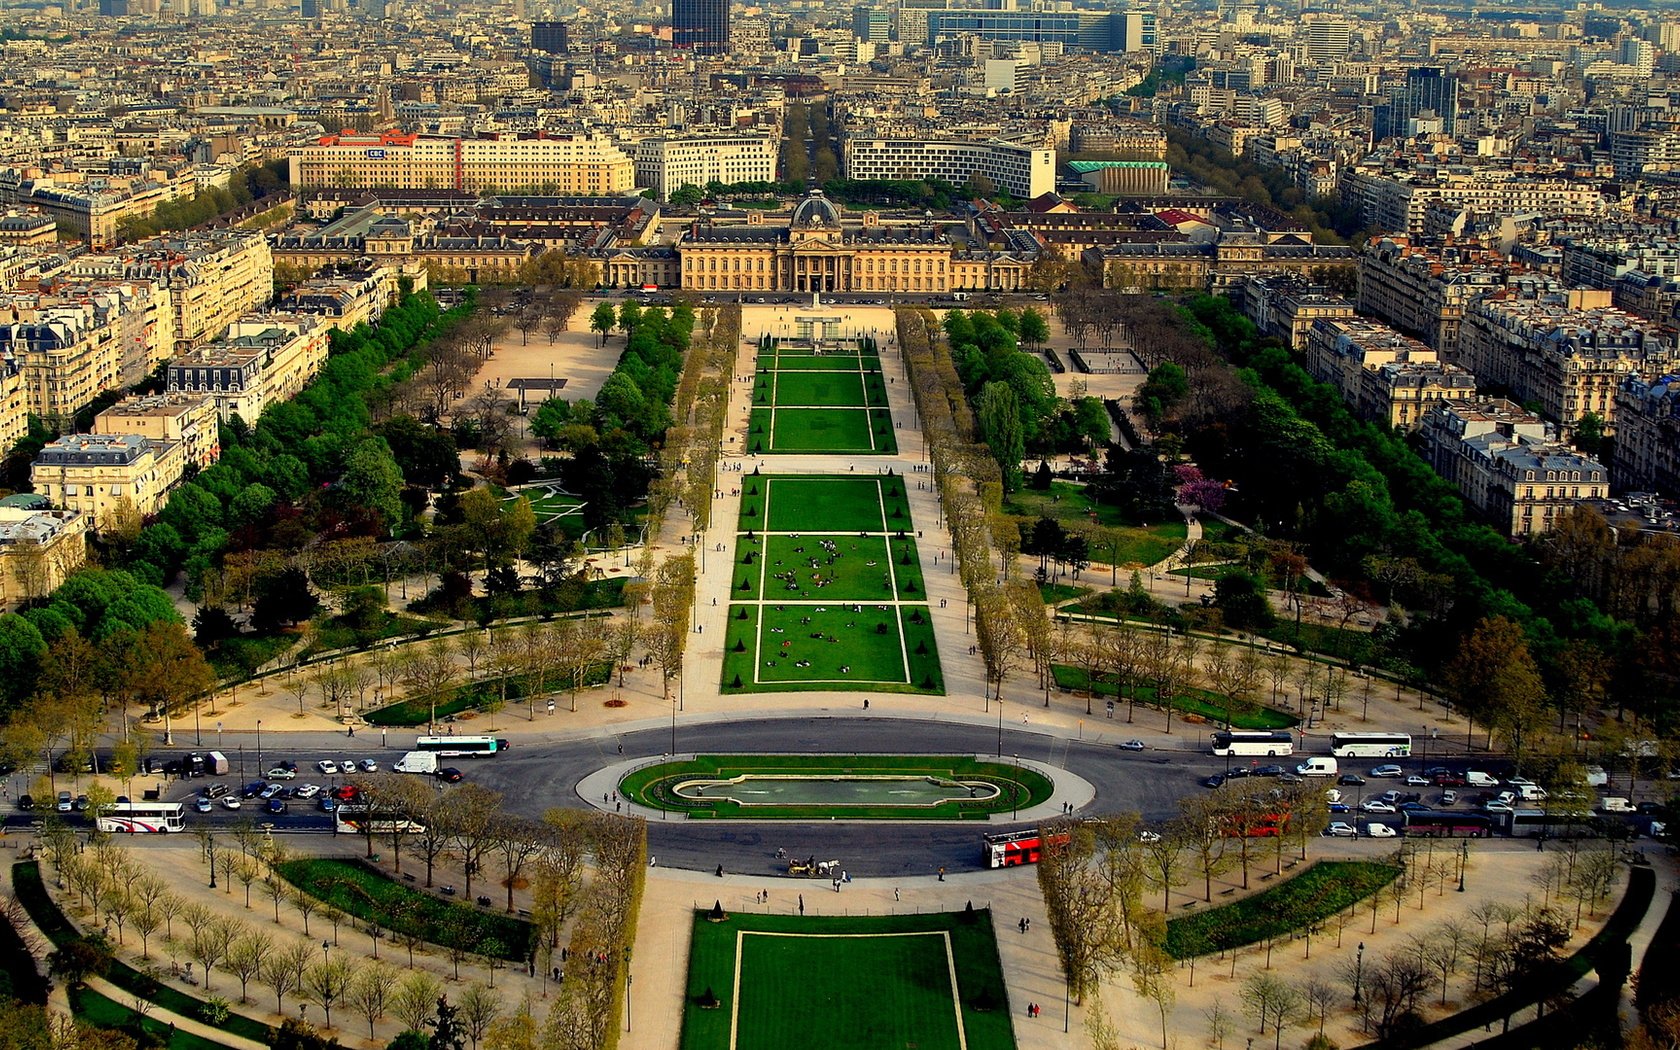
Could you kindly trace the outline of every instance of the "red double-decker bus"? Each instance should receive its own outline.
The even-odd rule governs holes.
[[[1067,833],[1050,837],[1047,842],[1039,829],[984,836],[983,847],[989,869],[1036,863],[1040,861],[1045,844],[1064,845],[1071,840]]]

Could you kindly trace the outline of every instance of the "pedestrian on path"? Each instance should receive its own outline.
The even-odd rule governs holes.
[[[801,893],[798,898],[798,907],[800,916],[805,916],[805,904]]]

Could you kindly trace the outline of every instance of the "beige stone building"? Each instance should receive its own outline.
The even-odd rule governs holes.
[[[1582,501],[1602,499],[1609,494],[1608,470],[1596,461],[1552,440],[1546,422],[1507,399],[1484,399],[1436,402],[1426,415],[1421,430],[1423,455],[1440,475],[1452,482],[1488,521],[1515,537],[1532,536],[1547,531],[1566,512]]]
[[[1501,386],[1524,402],[1538,402],[1542,414],[1569,431],[1588,413],[1596,414],[1611,431],[1615,425],[1615,393],[1623,378],[1631,374],[1654,378],[1672,366],[1675,357],[1669,333],[1644,319],[1609,306],[1611,293],[1606,290],[1575,290],[1565,294],[1525,297],[1503,292],[1481,298],[1468,307],[1460,334],[1459,363],[1474,373],[1482,384]]]
[[[316,375],[328,356],[331,326],[311,315],[268,313],[244,317],[229,328],[228,338],[170,362],[166,374],[166,389],[172,394],[205,395],[214,401],[219,418],[225,421],[236,415],[254,425],[267,405],[293,397]]]
[[[1440,249],[1416,248],[1406,236],[1375,237],[1365,245],[1358,256],[1358,310],[1415,337],[1437,350],[1445,361],[1458,363],[1458,339],[1466,305],[1476,297],[1504,288],[1513,277],[1521,277],[1497,254],[1473,247]],[[1549,281],[1535,291],[1553,287]]]
[[[1616,394],[1617,433],[1613,446],[1612,476],[1618,491],[1655,491],[1669,498],[1680,497],[1680,380],[1670,374],[1650,380],[1635,374],[1623,378]]]
[[[138,435],[155,442],[180,442],[186,462],[201,470],[214,464],[220,457],[219,435],[220,423],[214,398],[206,394],[167,393],[159,395],[129,397],[96,415],[91,432],[97,435]]]
[[[388,132],[376,135],[323,135],[315,144],[290,150],[290,181],[293,186],[424,188],[515,191],[519,190],[576,195],[626,193],[635,186],[635,162],[606,137],[586,134],[528,137],[447,138]]]
[[[51,293],[18,294],[0,300],[0,352],[20,377],[26,410],[46,420],[62,423],[93,401],[101,392],[140,383],[173,343],[172,317],[167,297],[148,281],[67,283]],[[0,389],[0,410],[4,410],[6,390]]]
[[[23,602],[45,597],[86,561],[87,516],[74,511],[29,508],[0,504],[0,607],[12,608]]]
[[[1338,296],[1327,294],[1320,288],[1294,274],[1280,275],[1257,275],[1249,277],[1242,286],[1240,300],[1243,312],[1264,335],[1280,339],[1297,352],[1306,351],[1307,334],[1314,321],[1320,319],[1350,319],[1354,317],[1354,304]]]
[[[172,312],[174,345],[153,361],[154,365],[177,353],[220,337],[230,324],[241,315],[268,302],[273,296],[273,258],[266,238],[260,233],[230,229],[170,236],[139,243],[114,256],[121,277],[153,280],[167,291]]]
[[[1475,377],[1463,369],[1439,362],[1433,349],[1380,323],[1362,318],[1317,318],[1307,329],[1303,355],[1310,373],[1336,387],[1344,399],[1360,417],[1384,426],[1416,429],[1432,403],[1443,400],[1458,400],[1475,395]]]
[[[160,511],[171,488],[182,478],[186,461],[182,442],[156,442],[138,435],[66,435],[48,444],[37,456],[30,471],[33,490],[50,501],[55,507],[87,515],[96,530],[109,528],[117,517],[134,512],[144,518]]]

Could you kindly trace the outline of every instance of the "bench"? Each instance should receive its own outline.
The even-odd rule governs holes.
[[[1232,894],[1236,891],[1236,887],[1232,887],[1224,890],[1220,891],[1220,896],[1228,896]]]
[[[1262,873],[1260,876],[1260,881],[1266,881],[1274,878],[1276,873]]]
[[[404,880],[408,882],[416,882],[416,877],[414,874],[405,872],[403,875]]]

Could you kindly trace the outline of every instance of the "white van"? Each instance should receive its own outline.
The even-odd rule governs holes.
[[[1297,774],[1304,776],[1336,776],[1338,772],[1338,763],[1336,758],[1312,756],[1296,766],[1295,770]]]
[[[1585,783],[1591,787],[1601,787],[1608,785],[1608,775],[1602,767],[1596,766],[1587,766],[1585,772]]]
[[[1466,772],[1465,777],[1467,785],[1480,788],[1489,788],[1498,786],[1498,779],[1487,773],[1473,770]]]
[[[392,766],[393,770],[400,773],[435,774],[439,766],[439,757],[437,753],[425,751],[409,751]]]
[[[1600,799],[1597,808],[1601,813],[1614,813],[1623,814],[1636,812],[1636,808],[1628,798],[1617,796],[1608,796]]]
[[[1533,784],[1522,784],[1517,787],[1520,798],[1524,801],[1542,802],[1547,800],[1548,792],[1543,788]]]

